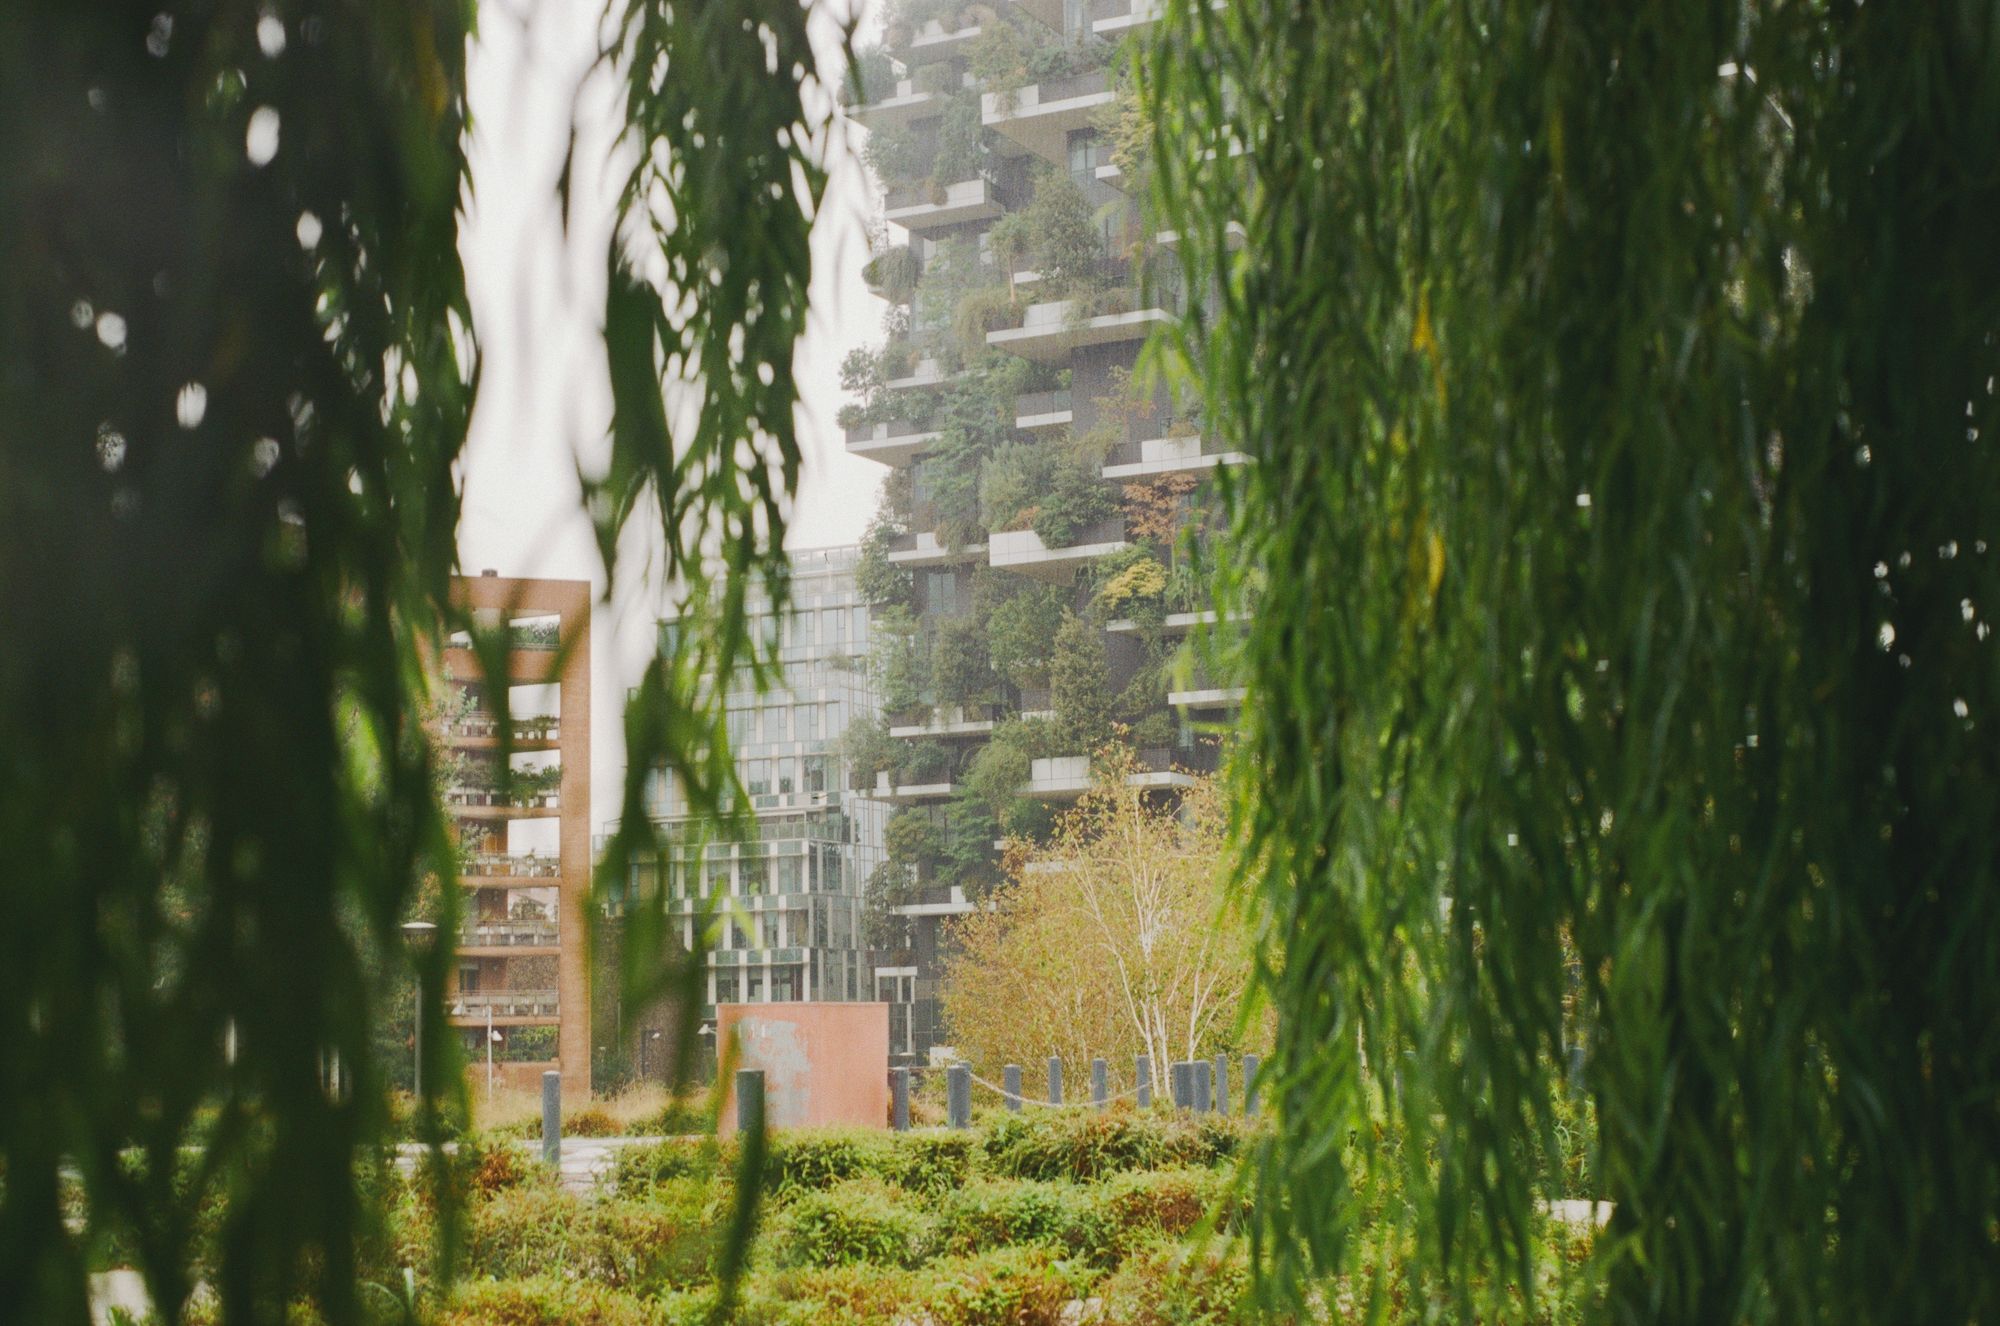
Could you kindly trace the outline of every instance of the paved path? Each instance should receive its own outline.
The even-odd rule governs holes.
[[[617,1137],[600,1138],[563,1138],[559,1158],[560,1183],[566,1190],[587,1195],[608,1183],[614,1175],[619,1152],[628,1147],[655,1144],[669,1139],[663,1136]],[[402,1143],[397,1146],[397,1166],[406,1173],[414,1169],[426,1149],[421,1143]],[[541,1140],[514,1139],[511,1144],[540,1159]],[[458,1143],[445,1143],[446,1152],[457,1152]]]

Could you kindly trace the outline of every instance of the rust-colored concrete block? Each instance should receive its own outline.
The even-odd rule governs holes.
[[[736,1046],[735,1069],[760,1069],[766,1074],[767,1119],[772,1128],[842,1125],[887,1128],[888,1118],[888,1005],[884,1003],[794,1003],[722,1004],[717,1009],[718,1046],[727,1060],[728,1046]],[[736,1116],[732,1075],[726,1088],[720,1126],[725,1136],[735,1130]]]

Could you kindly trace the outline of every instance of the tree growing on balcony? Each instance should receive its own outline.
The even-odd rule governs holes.
[[[1050,669],[1052,700],[1058,734],[1072,753],[1090,752],[1111,736],[1112,703],[1109,664],[1100,630],[1086,618],[1068,613],[1056,635]]]

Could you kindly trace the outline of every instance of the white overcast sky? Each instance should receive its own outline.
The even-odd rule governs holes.
[[[595,48],[600,0],[486,0],[469,61],[472,199],[460,244],[483,358],[483,377],[463,467],[464,505],[458,545],[466,573],[591,579],[602,592],[604,576],[579,499],[576,469],[597,469],[609,414],[609,391],[599,335],[613,177],[602,169],[616,106],[604,81],[584,85]],[[798,429],[805,461],[786,543],[802,549],[859,541],[885,470],[846,454],[834,417],[842,402],[836,370],[847,350],[879,338],[882,308],[860,282],[872,194],[853,142],[838,147],[822,217],[814,232],[810,324],[795,365],[803,397]],[[623,770],[622,696],[646,663],[664,591],[656,574],[628,581],[624,566],[615,603],[598,609],[593,634],[593,832],[616,813]],[[555,188],[572,121],[580,128],[570,227],[565,235]],[[822,66],[836,73],[837,22],[848,0],[814,15]]]

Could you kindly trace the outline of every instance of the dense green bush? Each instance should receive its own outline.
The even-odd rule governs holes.
[[[999,1246],[1044,1246],[1068,1255],[1091,1254],[1104,1245],[1102,1215],[1087,1191],[1073,1184],[986,1178],[951,1192],[940,1204],[935,1235],[940,1252],[962,1254]]]
[[[514,1279],[465,1282],[431,1320],[438,1326],[676,1326],[676,1319],[661,1305],[597,1283],[550,1274]]]
[[[781,1265],[827,1267],[863,1263],[875,1266],[908,1266],[922,1259],[929,1224],[907,1198],[874,1179],[852,1179],[820,1191],[804,1191],[786,1203],[774,1223],[773,1236],[777,1260]]]
[[[796,1192],[824,1190],[844,1181],[865,1177],[881,1177],[890,1167],[889,1156],[894,1144],[889,1135],[872,1129],[811,1129],[777,1133],[771,1139],[764,1174],[764,1187],[780,1198]]]
[[[499,1280],[553,1274],[577,1277],[610,1287],[640,1289],[697,1284],[709,1276],[716,1235],[706,1217],[705,1202],[684,1191],[676,1202],[672,1188],[657,1188],[644,1202],[613,1196],[589,1202],[556,1187],[521,1187],[508,1190],[473,1205],[467,1227],[465,1265],[469,1271]]]
[[[615,1159],[614,1189],[620,1196],[639,1196],[661,1185],[680,1180],[707,1180],[727,1171],[734,1158],[734,1143],[668,1138],[658,1143],[620,1148]]]

